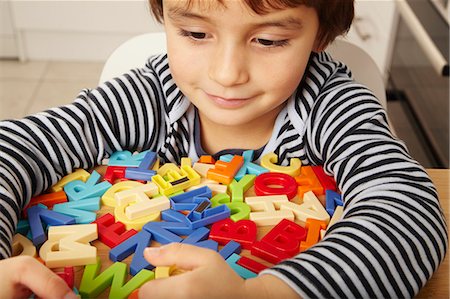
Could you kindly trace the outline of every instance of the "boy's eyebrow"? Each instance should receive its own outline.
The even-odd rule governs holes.
[[[303,27],[303,24],[301,20],[297,18],[291,16],[291,17],[284,18],[279,20],[269,21],[256,24],[255,28],[256,27],[275,27],[286,28],[299,29]]]
[[[205,21],[209,21],[209,19],[208,17],[193,13],[186,10],[180,7],[170,7],[168,11],[168,17],[173,20],[179,19],[182,18],[186,18],[197,19]]]
[[[300,19],[290,16],[288,17],[271,21],[271,20],[258,23],[252,25],[257,28],[266,27],[275,27],[291,29],[299,29],[303,27],[303,23]],[[196,19],[204,21],[211,22],[209,17],[205,16],[188,11],[180,7],[171,7],[168,11],[168,17],[173,20],[184,18]]]

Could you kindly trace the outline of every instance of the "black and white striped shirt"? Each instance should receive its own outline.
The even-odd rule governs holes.
[[[303,297],[412,297],[428,280],[444,258],[448,244],[446,226],[435,188],[423,168],[411,158],[404,144],[393,136],[388,126],[385,111],[370,91],[353,81],[349,70],[325,53],[312,55],[303,79],[277,118],[271,139],[264,147],[256,151],[255,161],[268,152],[275,152],[284,166],[293,157],[301,158],[303,164],[323,165],[326,171],[335,177],[345,202],[343,219],[332,227],[321,242],[294,258],[285,261],[264,272],[279,276]],[[195,109],[177,87],[172,79],[166,55],[151,57],[145,67],[133,70],[92,90],[83,90],[72,104],[52,109],[18,120],[1,121],[0,126],[0,257],[11,256],[10,245],[20,212],[30,198],[41,193],[65,175],[77,168],[92,168],[115,151],[126,150],[132,151],[155,150],[164,162],[180,163],[181,157],[190,157],[195,161],[204,152],[199,144],[199,128]]]

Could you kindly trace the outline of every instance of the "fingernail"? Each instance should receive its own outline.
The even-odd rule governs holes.
[[[154,255],[152,256],[158,255],[160,251],[160,247],[147,247],[144,251],[145,254],[150,255]]]
[[[75,293],[71,291],[72,292],[67,293],[64,297],[64,299],[79,299],[80,297],[75,294]]]

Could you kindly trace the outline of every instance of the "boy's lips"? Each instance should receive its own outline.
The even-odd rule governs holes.
[[[226,98],[206,93],[207,96],[217,105],[224,108],[236,108],[241,106],[245,104],[245,102],[252,98]]]

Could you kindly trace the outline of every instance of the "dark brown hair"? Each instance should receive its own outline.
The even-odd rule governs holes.
[[[274,9],[292,8],[301,5],[305,5],[314,8],[317,12],[319,20],[319,30],[318,37],[319,45],[323,48],[334,40],[338,36],[346,33],[350,28],[354,15],[354,0],[244,0],[245,4],[256,13],[262,15],[269,12]],[[161,23],[163,22],[163,7],[162,0],[149,0],[150,8],[157,21]],[[225,5],[224,0],[217,0],[220,4]],[[188,1],[188,5],[191,5],[193,1]]]

